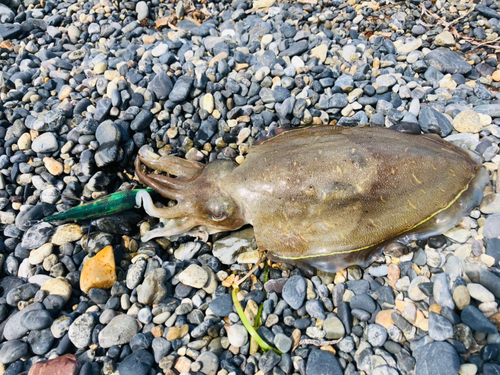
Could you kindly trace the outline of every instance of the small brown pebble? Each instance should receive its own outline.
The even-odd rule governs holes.
[[[151,331],[152,334],[155,338],[162,337],[164,333],[164,327],[159,325],[152,328]]]
[[[396,283],[400,278],[400,269],[398,265],[391,263],[388,267],[388,273],[389,285],[393,288],[395,288]]]

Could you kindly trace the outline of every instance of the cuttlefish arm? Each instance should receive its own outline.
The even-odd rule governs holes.
[[[240,205],[233,200],[225,185],[225,177],[231,174],[238,164],[227,160],[220,160],[204,165],[169,155],[161,157],[153,153],[151,146],[143,146],[139,152],[135,162],[136,175],[139,181],[151,188],[164,197],[177,202],[175,206],[159,208],[155,206],[149,194],[145,192],[136,195],[136,205],[144,207],[147,214],[161,219],[165,226],[149,232],[143,237],[143,241],[158,237],[176,238],[183,235],[190,235],[198,237],[206,241],[209,234],[230,230],[238,229],[246,223]],[[154,173],[148,173],[147,168],[153,169]]]

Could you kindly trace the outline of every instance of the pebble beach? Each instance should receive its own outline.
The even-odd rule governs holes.
[[[500,375],[500,92],[500,1],[344,0],[125,1],[97,0],[0,0],[0,375],[187,375],[457,375]],[[161,224],[139,208],[91,220],[48,223],[41,219],[112,193],[142,186],[133,175],[137,150],[148,144],[158,156],[172,155],[203,163],[226,158],[242,165],[254,141],[279,129],[313,125],[385,127],[412,134],[433,133],[453,144],[481,155],[489,178],[482,202],[454,228],[441,235],[406,244],[395,242],[385,247],[382,259],[365,269],[355,265],[336,273],[309,273],[287,264],[269,263],[266,272],[251,227],[213,235],[205,242],[190,236],[141,242],[141,236]],[[276,350],[263,351],[242,323],[232,299],[233,284],[257,265],[256,270],[240,284],[237,298],[251,324],[260,318],[259,336]]]

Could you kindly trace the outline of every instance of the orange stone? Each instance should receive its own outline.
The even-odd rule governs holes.
[[[388,267],[388,273],[389,285],[394,289],[397,282],[400,278],[400,270],[399,266],[393,263],[390,263]]]
[[[492,73],[492,79],[497,82],[500,82],[500,70],[496,70],[496,71]]]
[[[141,38],[143,38],[143,42],[146,44],[151,44],[155,43],[156,39],[154,36],[148,35],[146,35]]]
[[[14,46],[12,42],[8,40],[6,40],[0,43],[0,48],[1,48],[9,50],[13,50],[14,48]]]
[[[440,314],[441,310],[441,306],[439,304],[435,303],[433,303],[433,304],[429,306],[429,310],[427,311],[432,312],[438,314]]]
[[[417,309],[416,316],[416,318],[414,326],[421,329],[425,331],[428,331],[429,327],[428,328],[429,321],[420,310]]]
[[[489,317],[489,320],[498,328],[496,329],[500,329],[500,312],[497,312]]]
[[[80,278],[80,287],[83,292],[87,294],[90,289],[95,288],[107,289],[112,287],[116,280],[115,264],[115,260],[112,246],[108,246],[97,253],[97,255],[87,261],[83,267]]]
[[[151,331],[152,334],[155,338],[162,337],[164,333],[164,329],[163,326],[156,326],[152,328]]]
[[[394,324],[394,322],[391,315],[393,312],[400,313],[396,310],[395,310],[389,309],[391,310],[381,310],[377,315],[375,321],[375,323],[380,325],[387,329],[388,329],[390,325]]]
[[[169,342],[170,341],[184,337],[189,331],[189,326],[187,325],[181,325],[181,326],[169,328],[167,334],[166,338]]]
[[[80,369],[80,364],[77,359],[73,354],[67,354],[50,360],[46,360],[35,363],[30,369],[28,375],[73,375],[78,373]]]
[[[57,176],[63,173],[64,169],[64,167],[62,163],[52,158],[46,157],[43,160],[43,162],[45,167],[49,172],[51,174],[55,176]]]
[[[72,90],[71,86],[67,85],[64,85],[60,90],[58,96],[59,100],[62,100],[68,97],[72,91]]]
[[[192,361],[186,357],[182,356],[183,357],[179,357],[174,367],[179,373],[185,373],[190,371],[191,367]]]

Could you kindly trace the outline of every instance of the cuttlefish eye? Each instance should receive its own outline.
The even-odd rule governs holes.
[[[213,213],[208,215],[211,220],[216,221],[221,221],[229,217],[229,214],[226,212],[222,212],[220,213]]]
[[[207,216],[210,220],[217,221],[221,221],[227,219],[231,215],[232,209],[230,202],[225,199],[217,198],[219,199],[213,199],[208,202],[206,207],[207,211]]]

